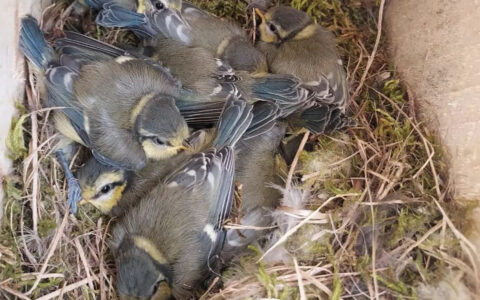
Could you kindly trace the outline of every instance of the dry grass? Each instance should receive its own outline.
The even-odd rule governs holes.
[[[407,96],[386,58],[385,40],[381,32],[381,0],[376,6],[372,1],[344,0],[301,1],[293,0],[290,4],[306,11],[338,35],[339,45],[346,64],[352,97],[350,108],[358,123],[358,127],[330,136],[305,135],[294,164],[285,172],[288,186],[310,192],[303,208],[279,207],[279,215],[297,220],[282,235],[277,244],[260,248],[253,247],[230,268],[224,272],[223,287],[214,286],[202,297],[214,299],[241,299],[249,297],[262,297],[288,299],[364,299],[417,298],[417,287],[435,284],[445,276],[453,276],[475,296],[479,275],[476,266],[479,261],[478,253],[462,234],[469,231],[469,216],[474,206],[453,203],[441,147],[432,135],[415,117],[414,99]],[[3,222],[0,232],[0,299],[114,299],[114,266],[106,243],[109,220],[92,209],[81,208],[77,216],[70,216],[66,207],[65,181],[58,164],[51,154],[56,135],[49,119],[52,110],[43,108],[38,86],[31,71],[27,69],[25,116],[13,124],[9,145],[16,163],[16,172],[5,181],[6,198]],[[135,43],[135,38],[123,31],[101,29],[92,24],[93,15],[88,14],[83,21],[71,16],[71,6],[64,0],[45,11],[44,28],[50,33],[49,38],[60,36],[64,28],[75,28],[108,42]],[[245,3],[238,1],[217,1],[197,0],[202,6],[223,16],[234,18],[251,28],[251,18],[244,12]],[[281,262],[273,260],[271,255],[281,250],[284,254]]]

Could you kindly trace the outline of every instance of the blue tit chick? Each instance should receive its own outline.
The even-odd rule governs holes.
[[[263,236],[264,236],[273,222],[273,212],[278,205],[281,198],[281,193],[275,186],[281,185],[284,174],[282,175],[277,162],[279,154],[277,152],[281,142],[285,135],[286,128],[285,124],[278,124],[269,130],[251,139],[245,140],[240,140],[237,146],[238,152],[236,159],[235,179],[241,186],[241,204],[239,214],[240,225],[246,227],[241,229],[228,229],[224,248],[221,255],[223,261],[229,261],[243,251],[249,245],[254,243]]]
[[[312,96],[294,76],[273,74],[262,76],[253,76],[246,72],[237,72],[223,61],[214,57],[204,48],[186,46],[175,40],[159,37],[143,41],[146,45],[126,50],[106,44],[78,33],[66,32],[66,38],[54,41],[57,47],[69,53],[86,53],[93,52],[98,55],[102,54],[115,58],[121,55],[129,55],[136,57],[149,58],[167,67],[172,75],[181,80],[183,88],[195,96],[197,102],[203,102],[194,105],[191,101],[180,106],[181,113],[191,126],[198,127],[203,119],[203,125],[206,125],[207,121],[216,121],[226,98],[232,95],[243,96],[251,102],[264,101],[275,103],[281,110],[280,118],[286,117],[307,104],[308,98]],[[197,124],[191,124],[194,120]],[[219,101],[222,106],[218,105]]]
[[[226,232],[222,226],[229,216],[233,199],[235,163],[234,152],[235,145],[247,129],[252,119],[251,106],[244,101],[232,99],[228,101],[222,114],[211,147],[190,157],[174,171],[156,186],[114,226],[111,244],[117,267],[117,288],[120,299],[168,299],[172,296],[177,299],[185,299],[193,297],[196,291],[202,288],[202,283],[212,275],[216,268],[216,260],[223,247]]]
[[[247,71],[251,73],[266,73],[267,67],[265,56],[253,46],[243,29],[237,24],[228,20],[221,19],[198,8],[192,4],[181,0],[144,0],[137,10],[138,13],[143,13],[155,23],[155,31],[159,31],[166,37],[171,38],[188,46],[198,47],[208,50],[211,55],[224,61],[236,70]],[[144,26],[138,26],[141,22],[133,12],[118,10],[112,14],[110,8],[123,7],[119,4],[110,2],[103,6],[103,14],[96,20],[100,25],[108,27],[130,27],[139,35],[145,37],[151,36],[157,33],[151,31],[148,25]]]
[[[291,123],[298,127],[304,127],[316,133],[329,132],[347,127],[350,123],[349,119],[345,116],[345,107],[336,100],[337,86],[333,85],[327,77],[320,74],[315,81],[306,81],[289,72],[273,74],[265,73],[265,69],[252,73],[241,71],[232,64],[238,79],[234,85],[239,90],[248,98],[277,102],[283,112],[283,117],[287,117]],[[197,8],[187,2],[183,2],[180,10],[177,5],[172,6],[168,0],[158,1],[146,0],[146,14],[139,14],[122,8],[115,4],[105,5],[97,18],[97,23],[104,26],[128,27],[142,37],[147,38],[156,37],[162,35],[188,47],[192,45],[205,49],[213,55],[217,55],[206,45],[190,42],[195,39],[197,33],[202,41],[210,41],[203,35],[208,35],[212,32],[207,22],[200,22],[203,18],[223,23],[224,21]],[[251,60],[251,64],[256,64],[255,56],[243,50],[235,53],[239,60]],[[242,43],[246,47],[251,47],[251,41],[235,39],[231,31],[225,30],[224,37],[229,35],[235,42],[235,49],[242,49],[237,44]],[[232,59],[225,59],[222,63],[228,65]],[[216,38],[217,34],[213,34],[209,39]],[[162,49],[154,45],[154,49]],[[162,5],[153,5],[158,2]]]
[[[141,170],[135,171],[131,171],[101,164],[93,156],[78,170],[77,175],[82,192],[82,200],[80,204],[91,204],[104,213],[113,216],[120,216],[137,204],[140,199],[156,186],[159,182],[189,156],[204,151],[209,148],[218,130],[213,129],[211,130],[199,130],[194,133],[186,140],[187,150],[167,160],[158,161],[149,163]],[[257,136],[263,136],[265,132],[270,132],[276,121],[278,113],[278,109],[276,106],[266,102],[260,102],[254,104],[252,112],[253,118],[247,132],[242,136],[241,143],[242,145],[249,140],[257,140]],[[238,151],[243,152],[242,148]]]
[[[74,7],[74,12],[78,15],[82,15],[86,13],[86,11],[90,8],[97,11],[101,10],[104,4],[109,3],[115,3],[127,9],[132,10],[142,9],[143,0],[75,0]]]
[[[345,70],[337,50],[334,35],[326,29],[315,23],[313,19],[306,13],[291,7],[280,6],[271,8],[265,13],[257,9],[256,11],[262,21],[259,27],[260,35],[260,40],[257,44],[257,48],[265,54],[271,72],[281,74],[292,74],[313,87],[323,84],[322,79],[326,78],[333,91],[330,104],[334,105],[344,112],[347,104],[348,96],[348,89]],[[306,114],[313,113],[307,111]]]
[[[167,159],[183,149],[183,140],[190,134],[187,125],[175,103],[175,95],[181,93],[179,83],[161,66],[129,57],[120,57],[106,60],[102,57],[95,59],[87,57],[56,53],[46,41],[34,17],[23,17],[20,38],[20,49],[41,74],[47,93],[47,106],[60,108],[55,114],[55,126],[66,137],[91,149],[93,155],[103,163],[128,169],[140,169],[144,167],[148,159]],[[69,204],[74,211],[79,195],[78,191],[71,195],[69,190]],[[70,171],[65,171],[70,184],[75,182]],[[69,166],[64,160],[60,159],[63,167]]]

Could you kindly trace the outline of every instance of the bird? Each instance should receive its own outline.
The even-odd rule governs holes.
[[[80,6],[87,7],[89,7],[96,10],[101,10],[103,4],[111,2],[114,2],[126,8],[131,10],[135,10],[139,9],[139,4],[142,5],[136,0],[76,0],[76,4]]]
[[[278,123],[269,130],[249,140],[240,140],[237,146],[238,152],[236,159],[235,180],[241,187],[239,192],[241,200],[238,212],[239,217],[238,219],[239,225],[244,226],[237,229],[231,228],[228,229],[223,250],[222,249],[221,257],[224,262],[229,262],[232,258],[237,256],[249,245],[255,243],[260,237],[264,236],[273,223],[273,217],[275,209],[279,204],[281,197],[281,193],[276,187],[283,183],[283,174],[279,162],[282,158],[278,150],[281,142],[285,136],[286,128],[286,124],[282,123]]]
[[[130,12],[144,13],[147,15],[161,19],[169,18],[173,23],[156,22],[165,25],[158,27],[164,35],[171,37],[189,46],[198,47],[208,50],[214,56],[221,59],[237,70],[252,72],[267,72],[267,67],[264,55],[254,47],[242,28],[237,24],[228,20],[224,20],[204,11],[189,3],[179,0],[84,0],[89,6],[98,10],[107,11],[111,8],[124,8],[115,12],[120,14],[110,18],[103,17],[103,25],[110,26],[118,26],[120,21],[123,27],[134,25],[137,21],[127,16]],[[148,29],[143,28],[133,28],[139,35],[144,37],[149,35]],[[115,22],[108,25],[109,20]]]
[[[345,109],[337,105],[334,100],[334,92],[330,85],[330,81],[326,78],[319,77],[320,79],[314,82],[305,82],[290,74],[273,74],[257,71],[253,73],[237,70],[234,65],[230,64],[230,60],[225,60],[224,64],[232,66],[238,79],[235,84],[240,91],[245,93],[247,97],[265,101],[275,101],[283,111],[282,117],[288,117],[296,127],[304,127],[316,133],[331,132],[345,127],[351,123],[344,113]],[[196,34],[200,35],[202,41],[216,39],[218,34],[212,32],[203,20],[215,20],[223,23],[224,21],[197,8],[187,2],[162,0],[164,1],[145,0],[145,15],[124,8],[113,2],[105,4],[97,17],[97,24],[108,27],[126,27],[131,29],[141,37],[148,39],[162,35],[182,44],[187,47],[201,47],[212,54],[213,50],[204,45],[190,41],[197,39]],[[254,55],[250,55],[245,50],[237,53],[238,59],[255,61]],[[218,25],[219,29],[226,28],[222,36],[228,36],[232,34],[227,27]],[[246,40],[241,40],[247,47],[251,47],[251,43]],[[231,22],[232,26],[236,26],[241,30],[239,26]],[[235,43],[241,43],[237,39]],[[181,2],[181,7],[177,4]]]
[[[181,81],[184,89],[196,95],[197,101],[203,97],[204,101],[220,102],[232,94],[241,95],[252,102],[259,101],[267,101],[277,104],[281,111],[279,118],[283,118],[291,114],[307,103],[306,99],[311,96],[302,86],[301,82],[291,75],[268,75],[259,77],[253,76],[241,71],[236,71],[225,62],[212,56],[209,52],[202,48],[185,46],[180,42],[162,37],[156,37],[145,41],[143,46],[124,49],[112,46],[78,33],[66,31],[66,38],[56,40],[54,45],[66,52],[96,52],[114,57],[130,54],[134,57],[148,57],[168,68],[171,74]],[[195,107],[195,112],[202,111],[202,117],[209,115],[218,119],[220,106],[212,104],[216,110],[209,108],[202,109]],[[187,110],[181,108],[182,115],[188,120]],[[325,86],[325,94],[331,92]],[[194,119],[199,123],[199,117]],[[322,92],[318,91],[317,96]]]
[[[256,44],[257,48],[265,54],[269,68],[272,73],[282,74],[286,73],[294,75],[303,81],[311,85],[317,85],[319,80],[327,78],[333,91],[331,102],[344,112],[347,103],[348,89],[344,67],[336,47],[335,37],[331,32],[317,24],[307,13],[289,6],[280,6],[271,8],[265,13],[259,9],[255,10],[262,20],[259,27],[260,39]]]
[[[83,205],[88,203],[93,205],[103,213],[116,217],[121,216],[132,207],[136,205],[141,198],[183,161],[189,156],[204,150],[210,145],[214,137],[215,129],[203,129],[193,132],[186,141],[187,150],[167,160],[149,162],[142,170],[134,171],[102,164],[93,157],[89,158],[84,165],[79,168],[76,175],[82,192],[82,199],[78,204]],[[259,150],[255,150],[255,153],[266,147],[272,147],[268,138],[264,141],[265,146],[259,145],[258,138],[271,131],[277,121],[278,107],[267,102],[258,102],[253,105],[252,113],[253,117],[250,126],[242,137],[238,152],[253,151],[248,146],[250,141],[259,146]],[[249,158],[241,156],[241,164],[237,167],[242,168],[244,160]]]
[[[38,71],[46,87],[47,95],[47,106],[56,108],[54,117],[57,130],[70,141],[79,143],[89,148],[97,160],[104,164],[135,170],[143,168],[149,160],[168,159],[184,149],[183,141],[189,136],[189,129],[176,104],[176,97],[189,98],[181,88],[181,83],[176,79],[163,67],[149,60],[120,56],[114,59],[103,56],[89,57],[85,55],[58,53],[47,43],[34,17],[27,16],[22,19],[20,38],[20,49]],[[61,147],[56,151],[69,185],[68,203],[72,211],[76,211],[76,203],[79,199],[80,189],[77,182],[69,168],[64,151]]]
[[[113,229],[110,243],[117,267],[117,289],[120,299],[168,299],[172,297],[179,299],[191,298],[207,279],[216,274],[217,258],[222,249],[226,233],[222,225],[228,217],[232,206],[235,162],[234,153],[235,145],[249,126],[252,119],[251,106],[245,101],[232,98],[227,102],[217,127],[215,136],[209,148],[190,157],[157,185],[120,219]]]

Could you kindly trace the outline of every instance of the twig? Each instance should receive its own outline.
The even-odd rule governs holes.
[[[294,172],[295,172],[296,166],[298,162],[300,155],[304,148],[308,139],[310,132],[307,130],[305,133],[303,138],[300,144],[296,154],[293,160],[290,168],[288,174],[286,182],[286,190],[289,190]]]
[[[309,272],[300,271],[303,277],[307,279],[307,280],[318,288],[325,293],[330,297],[332,294],[331,290],[325,285],[321,283],[318,279],[308,273]]]
[[[63,293],[65,293],[76,289],[87,284],[89,281],[88,277],[84,279],[77,282],[66,286],[61,289],[58,290],[46,295],[36,299],[37,300],[47,300],[52,299],[58,297]],[[98,280],[97,278],[94,279]]]
[[[10,294],[14,295],[14,296],[24,300],[31,300],[31,298],[21,293],[20,292],[8,287],[9,286],[1,285],[0,284],[0,289],[1,289]]]
[[[92,280],[90,273],[90,268],[87,261],[85,253],[79,240],[79,237],[77,237],[74,242],[78,252],[86,274],[87,279],[89,279],[88,285],[91,290],[95,289],[94,288]]]
[[[34,236],[38,236],[38,199],[39,193],[38,168],[38,154],[37,150],[38,144],[38,121],[36,113],[32,113],[30,117],[31,119],[31,135],[30,149],[29,153],[33,153],[32,162],[31,164],[32,168],[32,172],[30,176],[32,176],[32,192],[30,201],[32,213],[32,220]],[[34,88],[32,77],[34,75],[29,71],[29,78],[30,86],[27,85],[26,92],[29,105],[29,108],[32,109],[36,108],[33,103],[33,98],[34,96],[32,91]],[[28,168],[28,164],[24,164],[23,171],[24,169],[24,179],[25,185],[30,180],[25,180]]]
[[[385,0],[381,0],[379,10],[378,23],[376,40],[375,41],[374,47],[367,62],[365,70],[361,78],[360,82],[352,96],[351,95],[350,101],[353,101],[361,90],[368,75],[368,73],[372,65],[376,55],[381,38],[382,32],[383,17],[385,2]]]
[[[328,167],[331,167],[339,165],[343,163],[344,162],[349,160],[355,156],[360,152],[358,151],[356,151],[356,152],[341,160],[334,163],[328,165]],[[301,181],[303,182],[311,178],[313,178],[323,173],[324,172],[323,170],[308,174],[302,176]]]
[[[301,300],[307,300],[307,299],[304,286],[302,277],[301,272],[298,265],[297,259],[294,257],[293,256],[293,260],[297,277],[298,285],[299,289],[300,297]]]
[[[199,300],[203,300],[207,299],[209,294],[211,291],[215,286],[218,282],[220,278],[221,277],[215,277],[215,278],[211,284],[210,284],[208,288],[204,293],[199,299]]]
[[[256,17],[256,13],[255,8],[252,8],[253,27],[253,31],[252,42],[255,43],[256,39],[256,30],[257,26]]]
[[[436,199],[432,199],[442,214],[444,219],[449,227],[457,238],[459,239],[468,246],[473,253],[474,257],[472,263],[475,273],[477,280],[480,278],[478,273],[477,264],[478,264],[480,259],[478,251],[475,245],[468,240],[454,225],[453,223],[448,216],[443,208]]]
[[[365,161],[364,166],[364,173],[365,185],[367,193],[369,199],[369,203],[373,203],[372,194],[370,187],[369,178],[368,180],[367,174],[369,173],[367,168],[369,161],[373,158],[367,159],[367,154],[365,149],[360,141],[358,141],[358,146],[361,152],[360,151],[361,158]],[[372,238],[371,245],[372,249],[371,260],[372,273],[374,289],[374,295],[376,300],[378,300],[378,284],[376,270],[376,238]],[[372,236],[375,237],[375,226],[376,218],[374,209],[373,205],[370,206],[372,229]],[[372,294],[371,288],[368,281],[367,283],[369,290],[370,294]]]
[[[61,238],[62,235],[65,227],[66,226],[69,213],[67,212],[66,212],[60,226],[57,230],[50,245],[48,253],[37,278],[34,283],[30,289],[26,294],[26,295],[30,295],[36,288],[40,282],[41,281],[41,277],[45,272],[48,266],[48,263],[50,259],[53,255],[56,249],[56,247]],[[87,282],[88,282],[89,278],[86,278]]]
[[[319,211],[332,201],[336,199],[352,195],[353,194],[345,194],[343,195],[339,195],[332,197],[328,199],[314,211],[310,214],[302,221],[292,228],[287,232],[272,246],[267,250],[257,262],[259,262],[263,260],[271,251],[284,242],[288,239],[288,237],[295,233],[296,231],[304,225],[311,219],[319,213]]]
[[[406,250],[398,259],[400,261],[404,260],[409,253],[414,249],[424,242],[428,237],[442,227],[442,223],[444,222],[440,222],[437,224],[429,230],[419,239]]]
[[[99,280],[100,285],[100,289],[101,293],[100,292],[101,300],[102,300],[106,299],[105,288],[104,280],[102,278],[107,277],[106,274],[104,266],[104,254],[103,256],[105,246],[106,236],[108,232],[112,219],[110,219],[105,228],[104,235],[103,233],[100,249],[99,258],[100,282]],[[98,224],[99,229],[101,229],[101,225],[102,219],[99,219]]]

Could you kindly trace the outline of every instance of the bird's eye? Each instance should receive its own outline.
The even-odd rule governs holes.
[[[159,1],[155,3],[155,6],[157,10],[161,10],[164,9],[165,6],[164,5],[161,1]]]
[[[272,32],[276,32],[277,30],[277,28],[274,24],[270,23],[269,26],[270,31]]]
[[[168,142],[163,138],[159,137],[156,137],[152,138],[153,143],[157,145],[168,145]]]
[[[101,189],[101,193],[103,194],[106,194],[111,191],[113,187],[112,184],[106,184],[108,185],[104,185]]]

